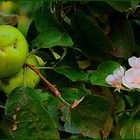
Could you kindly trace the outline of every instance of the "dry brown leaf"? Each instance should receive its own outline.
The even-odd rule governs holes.
[[[84,99],[84,95],[80,100],[75,99],[75,100],[72,106],[70,107],[72,108],[76,108],[74,107],[78,106],[78,104]]]

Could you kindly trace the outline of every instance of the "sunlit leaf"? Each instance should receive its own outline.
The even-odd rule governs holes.
[[[80,71],[69,66],[58,66],[60,67],[56,67],[55,70],[57,72],[63,75],[64,75],[73,81],[82,80],[87,80],[89,73],[85,73],[82,71]]]
[[[44,30],[37,36],[37,37],[34,41],[34,42],[36,45],[36,46],[44,48],[50,48],[56,46],[72,46],[73,44],[72,40],[68,34],[64,32],[63,33],[61,32],[56,28],[48,28]]]
[[[102,63],[98,66],[97,70],[95,70],[92,72],[91,73],[90,78],[89,76],[90,81],[93,85],[97,85],[108,86],[106,82],[105,81],[106,77],[110,74],[112,74],[114,70],[118,68],[120,65],[119,63],[111,61],[106,61]]]
[[[137,118],[129,119],[127,123],[126,121],[126,123],[121,130],[120,133],[121,138],[125,139],[123,138],[128,139],[140,139],[140,120],[138,116]]]

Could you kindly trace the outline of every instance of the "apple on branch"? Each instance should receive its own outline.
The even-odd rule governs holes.
[[[12,26],[8,25],[0,25],[0,78],[3,78],[8,77],[16,73],[22,68],[28,54],[28,45],[26,40],[22,33],[19,30]]]
[[[11,76],[6,78],[0,79],[0,89],[6,93],[6,95],[9,95],[12,91],[13,90],[17,87],[22,86],[29,87],[33,88],[37,86],[40,80],[40,77],[33,71],[31,69],[27,67],[23,67],[22,69],[15,74]],[[43,62],[44,62],[41,58],[35,55],[29,55],[26,60],[26,63],[34,66],[35,67],[40,67],[40,61],[42,62],[42,66],[43,66]]]

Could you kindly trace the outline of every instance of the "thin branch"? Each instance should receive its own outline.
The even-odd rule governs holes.
[[[58,89],[53,86],[43,75],[39,72],[40,71],[36,69],[35,66],[28,64],[26,64],[24,65],[28,67],[37,74],[47,85],[52,92],[63,102],[66,106],[70,107],[71,105],[64,100],[61,96],[61,94],[58,90]]]
[[[51,67],[35,67],[38,69],[49,69],[53,70],[55,68]]]
[[[1,105],[0,104],[0,108],[6,109],[5,108],[5,107]]]
[[[126,110],[124,110],[116,113],[116,115],[118,115],[122,113],[131,112],[134,110],[128,109]]]
[[[26,64],[24,65],[28,67],[36,73],[48,86],[53,93],[57,96],[60,97],[58,96],[62,96],[61,95],[57,89],[43,76],[39,71],[40,70],[37,70],[34,66],[29,64]]]

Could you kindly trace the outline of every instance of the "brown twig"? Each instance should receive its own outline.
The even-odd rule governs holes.
[[[34,66],[29,64],[26,64],[24,65],[28,67],[36,73],[48,86],[53,93],[57,96],[59,96],[57,97],[61,96],[60,92],[45,78]]]
[[[61,101],[67,106],[72,106],[64,100],[61,96],[61,94],[58,90],[58,89],[53,86],[43,75],[39,72],[40,71],[36,69],[35,66],[34,66],[30,64],[25,64],[26,67],[28,67],[33,71],[46,83],[49,88]]]

